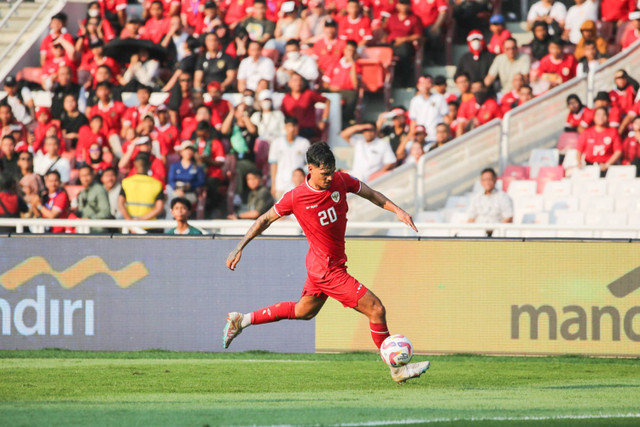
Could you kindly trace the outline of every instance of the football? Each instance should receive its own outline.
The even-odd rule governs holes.
[[[384,340],[380,348],[380,353],[384,362],[391,367],[400,367],[409,363],[412,357],[412,345],[409,339],[402,335],[391,335]]]

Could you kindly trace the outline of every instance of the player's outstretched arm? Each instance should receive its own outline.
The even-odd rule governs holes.
[[[406,224],[415,231],[418,231],[410,214],[405,211],[394,203],[383,194],[371,188],[366,184],[361,182],[361,186],[360,191],[356,194],[370,201],[374,204],[384,209],[395,213],[400,221]]]
[[[252,225],[233,251],[228,256],[226,263],[227,267],[231,270],[235,270],[236,266],[241,259],[242,251],[247,244],[254,238],[263,232],[275,221],[281,217],[276,212],[274,208],[272,208],[257,219]]]

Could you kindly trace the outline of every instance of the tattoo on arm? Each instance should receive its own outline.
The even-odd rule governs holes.
[[[252,225],[237,246],[236,251],[242,250],[249,242],[259,235],[264,231],[275,221],[281,217],[274,212],[273,208],[267,212],[259,217]]]

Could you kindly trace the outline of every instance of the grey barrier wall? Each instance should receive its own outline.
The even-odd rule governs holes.
[[[235,272],[229,271],[225,265],[227,254],[238,242],[234,239],[190,238],[162,238],[54,237],[45,239],[29,237],[0,238],[0,349],[33,349],[53,347],[83,350],[127,350],[160,349],[188,351],[222,351],[222,333],[227,311],[247,312],[281,301],[297,301],[306,277],[305,256],[308,247],[305,240],[257,239],[244,250],[243,257]],[[231,346],[231,351],[258,350],[296,352],[315,352],[315,321],[283,321],[271,325],[247,329]]]

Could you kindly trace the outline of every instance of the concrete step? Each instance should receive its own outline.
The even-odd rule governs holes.
[[[507,22],[506,27],[512,34],[526,33],[530,33],[530,32],[527,28],[527,22],[525,21],[520,21],[516,22]]]
[[[407,109],[411,100],[417,91],[413,88],[399,88],[392,90],[391,99],[391,105],[403,105]]]

